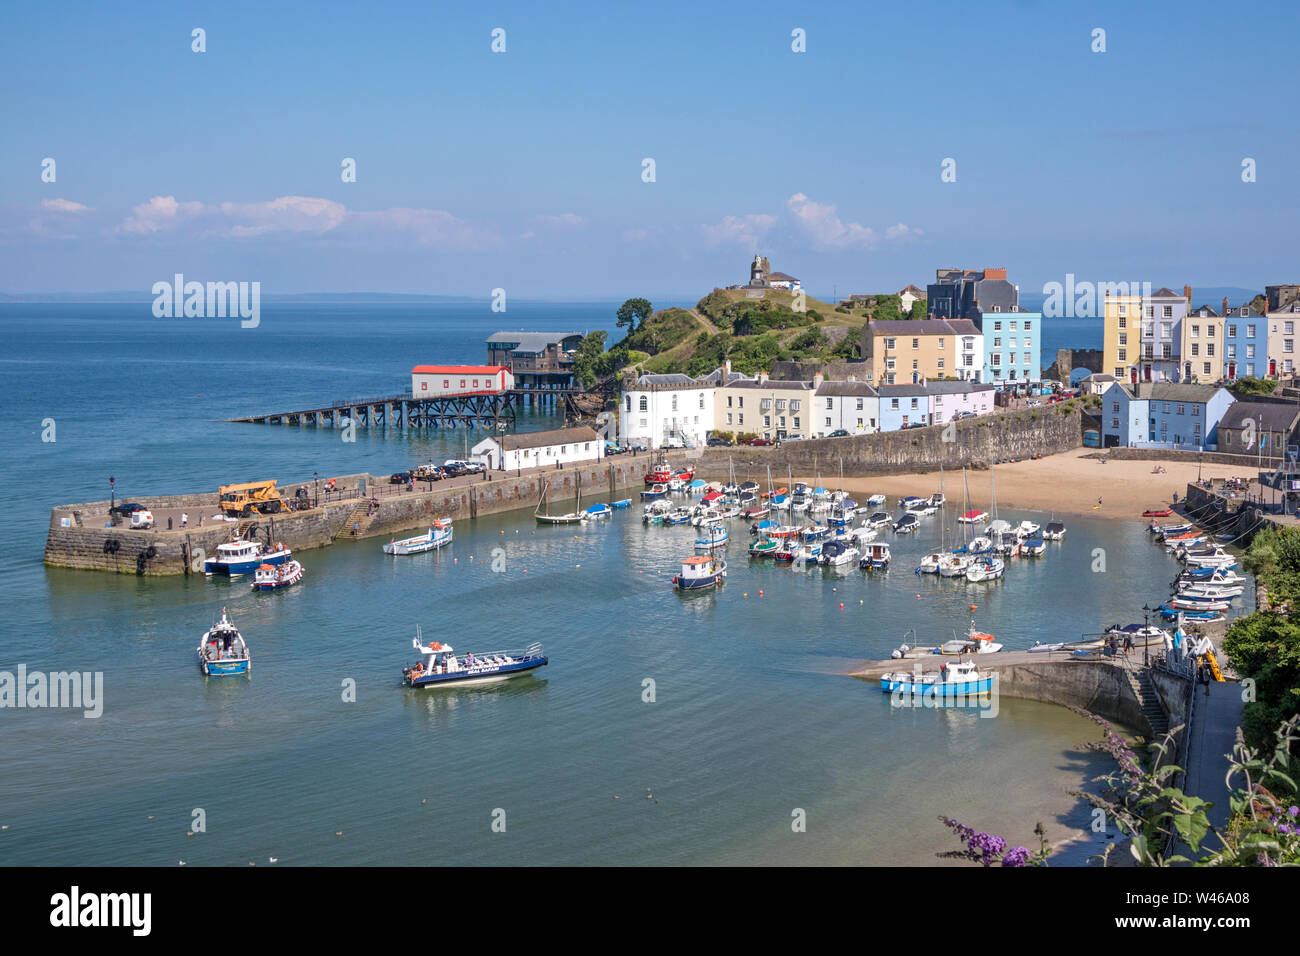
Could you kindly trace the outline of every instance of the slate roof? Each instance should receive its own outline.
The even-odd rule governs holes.
[[[824,381],[816,390],[816,396],[876,397],[878,393],[870,384],[864,382],[848,381]]]
[[[568,338],[575,337],[583,337],[581,332],[529,332],[521,331],[515,332],[503,331],[494,333],[487,338],[487,344],[515,344],[514,350],[521,352],[540,353],[546,351],[550,345],[559,343]]]
[[[571,444],[577,442],[596,441],[600,438],[592,428],[584,426],[575,428],[523,433],[501,436],[495,439],[503,450],[528,449],[553,445]]]
[[[1300,418],[1300,408],[1289,403],[1259,402],[1235,402],[1225,413],[1220,423],[1221,428],[1241,429],[1248,420],[1254,422],[1256,428],[1260,428],[1261,418],[1264,431],[1290,433]]]

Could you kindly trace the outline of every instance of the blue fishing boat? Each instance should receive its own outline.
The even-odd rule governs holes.
[[[680,591],[692,591],[710,589],[722,584],[727,572],[726,561],[719,557],[706,555],[689,557],[683,561],[681,573],[672,578],[673,586]]]
[[[610,503],[610,507],[614,509],[625,509],[630,507],[631,503],[631,499],[624,499],[614,501]]]
[[[451,646],[437,642],[424,643],[418,633],[412,644],[421,655],[420,660],[402,670],[403,684],[414,689],[473,685],[499,682],[528,674],[549,663],[540,643],[532,643],[526,649],[457,655]]]
[[[994,674],[981,675],[975,662],[958,661],[942,665],[938,673],[922,673],[919,668],[912,672],[901,671],[883,674],[881,678],[881,690],[885,693],[930,698],[949,699],[987,694],[992,690]]]
[[[830,528],[826,526],[816,525],[806,527],[801,531],[801,536],[804,541],[814,541],[828,538],[830,534]]]
[[[242,635],[229,620],[223,607],[220,619],[205,632],[196,651],[201,672],[206,676],[232,676],[249,674],[251,666],[251,656]]]
[[[597,520],[609,518],[612,513],[612,509],[608,504],[602,503],[598,503],[590,506],[584,510],[584,520]]]
[[[703,527],[701,536],[695,540],[694,544],[696,551],[708,551],[725,546],[729,539],[729,533],[727,527],[721,524],[711,524]]]
[[[253,573],[263,564],[277,566],[290,560],[292,553],[290,549],[278,543],[271,548],[259,542],[237,538],[235,540],[217,545],[217,555],[204,560],[204,575],[226,575],[232,577]]]
[[[668,486],[664,483],[656,483],[648,486],[648,488],[640,492],[640,496],[642,500],[656,500],[665,498],[668,492]]]

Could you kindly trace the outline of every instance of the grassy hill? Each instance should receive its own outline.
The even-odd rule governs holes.
[[[653,313],[634,331],[610,349],[611,354],[626,350],[626,367],[650,373],[683,373],[695,376],[706,374],[730,358],[733,370],[747,374],[770,370],[775,360],[830,361],[858,357],[859,330],[866,320],[865,312],[844,310],[812,297],[804,296],[804,311],[795,312],[795,294],[784,290],[765,290],[760,298],[751,298],[745,289],[715,289],[692,309],[672,308]]]

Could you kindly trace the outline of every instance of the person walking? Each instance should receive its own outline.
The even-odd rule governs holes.
[[[1205,686],[1205,696],[1209,697],[1210,693],[1211,674],[1208,662],[1202,661],[1199,671],[1199,676],[1200,682]]]
[[[1130,651],[1133,649],[1134,645],[1131,634],[1126,634],[1123,645],[1124,658],[1129,659]]]
[[[183,528],[187,527],[188,519],[188,514],[183,512],[181,515],[181,527]]]

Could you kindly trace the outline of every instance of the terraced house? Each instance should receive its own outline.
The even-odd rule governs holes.
[[[1140,382],[1112,384],[1103,394],[1101,415],[1103,446],[1141,446],[1193,450],[1216,450],[1219,423],[1234,401],[1227,389],[1212,385]]]
[[[1223,379],[1223,362],[1226,344],[1224,317],[1206,305],[1188,312],[1183,321],[1182,359],[1183,367],[1182,382],[1214,382]]]
[[[813,434],[812,416],[814,412],[812,405],[815,396],[814,383],[807,381],[781,381],[769,379],[763,372],[758,378],[732,381],[716,390],[714,398],[714,432],[751,433],[776,441],[795,437],[806,438]]]
[[[1297,326],[1300,321],[1300,299],[1268,310],[1266,318],[1268,329],[1268,361],[1267,374],[1272,377],[1289,376],[1296,372],[1296,357]]]
[[[1267,370],[1268,344],[1266,316],[1247,303],[1236,307],[1229,307],[1225,296],[1223,303],[1224,339],[1223,377],[1229,381],[1244,377],[1263,376]]]
[[[1165,286],[1148,296],[1133,294],[1106,294],[1102,310],[1104,327],[1103,371],[1123,382],[1176,382],[1186,380],[1191,374],[1191,366],[1183,363],[1191,357],[1186,356],[1185,319],[1189,310],[1192,290],[1185,285],[1182,296]],[[1204,349],[1208,336],[1198,335],[1196,360],[1204,364],[1208,357]],[[1214,352],[1222,362],[1222,333],[1215,340]]]
[[[983,350],[983,341],[977,328],[970,321],[927,320],[889,320],[868,322],[862,332],[862,352],[873,382],[877,385],[914,384],[929,379],[958,378],[978,378]]]
[[[879,394],[870,383],[855,381],[818,381],[815,377],[814,422],[814,437],[822,437],[843,429],[851,435],[868,434],[879,431]]]

